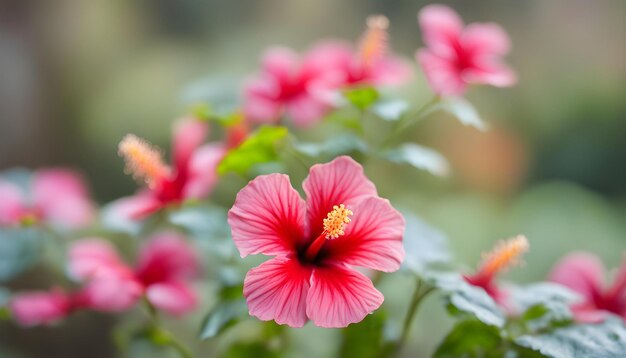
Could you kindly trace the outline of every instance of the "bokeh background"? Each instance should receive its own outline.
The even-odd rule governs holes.
[[[470,270],[495,240],[522,233],[528,236],[531,246],[524,268],[512,270],[506,278],[524,283],[543,279],[557,258],[572,250],[587,250],[599,254],[610,268],[618,265],[626,245],[626,2],[618,0],[442,1],[455,7],[467,22],[492,21],[502,24],[512,37],[513,51],[508,60],[519,73],[520,85],[510,89],[476,88],[467,95],[493,129],[484,133],[461,125],[447,114],[434,114],[414,129],[413,140],[439,149],[451,162],[453,174],[444,179],[390,164],[375,163],[366,169],[382,193],[400,207],[411,210],[445,233],[459,264]],[[116,145],[125,133],[134,132],[167,149],[171,121],[189,108],[191,103],[207,93],[230,102],[245,77],[257,68],[259,55],[266,46],[281,43],[301,50],[320,38],[358,39],[368,14],[383,13],[391,19],[391,46],[409,59],[422,44],[415,13],[429,2],[404,0],[202,1],[145,0],[133,1],[111,0],[4,0],[0,2],[0,170],[15,167],[69,166],[81,168],[92,184],[94,195],[101,204],[134,191],[135,183],[122,172],[123,164],[116,154]],[[109,330],[115,319],[94,314],[75,317],[62,327],[19,330],[9,323],[0,323],[0,356],[76,356],[107,357],[116,355]],[[406,356],[427,356],[448,327],[442,307],[433,296],[419,314]],[[293,334],[294,341],[302,347],[294,356],[326,356],[336,347],[337,332],[308,327]],[[382,288],[392,315],[401,317],[411,294],[412,280],[400,277],[385,281]],[[416,77],[403,93],[417,105],[431,98],[422,75],[416,64]],[[31,270],[12,283],[13,287],[46,287],[40,272]],[[192,329],[180,329],[197,351],[210,356],[222,343],[197,343]],[[230,335],[245,334],[246,324]]]

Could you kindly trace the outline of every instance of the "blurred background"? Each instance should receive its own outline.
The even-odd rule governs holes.
[[[414,141],[439,149],[450,161],[453,175],[443,179],[387,163],[374,163],[366,169],[382,195],[391,198],[395,205],[414,212],[446,234],[457,260],[470,271],[496,240],[522,233],[529,237],[531,248],[525,267],[512,270],[506,279],[530,282],[544,279],[556,259],[572,250],[587,250],[600,254],[608,267],[617,267],[626,246],[626,2],[618,0],[442,1],[454,7],[467,22],[498,22],[510,33],[514,49],[507,61],[519,72],[520,84],[510,89],[475,88],[467,95],[493,129],[485,133],[463,126],[447,114],[434,114],[414,129]],[[316,40],[339,37],[354,42],[363,30],[366,16],[380,12],[390,18],[391,47],[410,59],[423,42],[415,19],[419,9],[430,2],[402,0],[367,0],[242,1],[2,0],[0,4],[0,170],[16,167],[68,166],[80,168],[91,182],[93,194],[101,204],[134,191],[135,183],[123,173],[123,163],[116,153],[117,142],[130,131],[167,149],[172,120],[187,110],[196,92],[210,88],[217,95],[235,94],[244,78],[257,70],[259,55],[268,45],[281,44],[303,50]],[[19,330],[9,323],[0,323],[0,356],[107,357],[116,355],[109,332],[114,318],[93,315],[75,317],[62,327]],[[430,298],[420,313],[407,352],[427,357],[448,326],[437,298]],[[336,333],[309,326],[293,333],[295,342],[304,348],[294,356],[326,356],[336,345]],[[409,298],[410,279],[401,277],[383,282],[382,288],[391,315],[402,316]],[[416,106],[427,101],[431,95],[416,64],[416,78],[404,91]],[[45,287],[37,272],[27,272],[11,284],[15,287]],[[211,356],[220,344],[195,342],[192,329],[187,331],[197,350]],[[218,196],[218,200],[232,201],[232,194]]]

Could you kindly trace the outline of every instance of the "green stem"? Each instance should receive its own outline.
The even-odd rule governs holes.
[[[422,118],[432,110],[435,105],[439,103],[440,97],[435,95],[432,99],[416,110],[411,113],[405,114],[402,118],[397,121],[395,126],[391,133],[380,146],[381,149],[384,149],[394,142],[394,140],[412,125]]]
[[[430,293],[434,290],[434,287],[425,287],[423,281],[420,279],[418,279],[415,291],[410,303],[407,314],[404,321],[401,335],[395,346],[394,350],[396,354],[399,353],[402,348],[405,344],[407,340],[409,335],[412,322],[419,306],[423,299]]]
[[[178,353],[181,358],[193,358],[192,351],[179,341],[176,338],[173,334],[162,327],[160,321],[157,309],[152,305],[146,297],[144,297],[143,301],[151,321],[152,327],[152,339],[155,344],[164,345],[168,345],[174,349]]]

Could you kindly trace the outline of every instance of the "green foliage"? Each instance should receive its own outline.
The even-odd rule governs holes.
[[[397,99],[391,99],[393,100],[378,101],[372,108],[373,112],[377,115],[384,120],[389,121],[397,121],[401,119],[404,114],[406,114],[410,107],[406,101]]]
[[[397,163],[408,164],[415,168],[425,170],[436,176],[446,176],[449,172],[449,165],[445,157],[438,152],[432,149],[412,143],[405,143],[385,153],[385,157],[389,160]]]
[[[385,356],[386,352],[390,346],[385,345],[383,333],[387,316],[386,312],[382,309],[380,309],[366,317],[363,321],[357,324],[353,324],[342,330],[342,339],[339,354],[342,357],[376,358]]]
[[[458,274],[452,273],[446,273],[437,275],[433,277],[433,284],[437,287],[444,291],[450,313],[455,314],[467,314],[474,317],[485,324],[501,328],[506,324],[506,317],[504,312],[488,294],[482,289],[469,284]]]
[[[229,151],[218,166],[217,171],[221,175],[232,172],[244,175],[248,173],[251,167],[257,164],[275,161],[279,158],[278,152],[282,140],[286,138],[288,134],[288,128],[279,126],[263,126],[253,133],[238,147]]]
[[[439,102],[439,107],[444,110],[455,116],[462,124],[475,127],[479,130],[484,131],[488,129],[488,124],[484,122],[473,105],[468,101],[461,97],[446,97]]]
[[[360,138],[352,134],[345,133],[328,138],[326,141],[319,143],[314,143],[302,142],[294,143],[294,148],[299,152],[312,157],[325,157],[332,158],[344,154],[348,154],[356,152],[365,153],[368,149],[367,144]]]
[[[540,353],[545,356],[554,358],[567,357],[582,357],[615,358],[623,357],[626,350],[626,328],[621,318],[616,317],[607,320],[601,324],[596,324],[574,325],[567,327],[557,329],[547,334],[535,335],[524,335],[515,339],[515,343],[522,346]]]
[[[344,95],[349,102],[357,108],[361,110],[365,110],[374,104],[378,100],[380,96],[378,91],[374,88],[370,87],[358,87],[360,88],[350,89],[344,92]]]
[[[484,323],[475,319],[470,319],[458,322],[448,335],[444,339],[435,352],[433,356],[439,358],[452,357],[500,357],[504,354],[499,349],[502,342],[498,328]]]
[[[428,269],[438,264],[444,264],[450,261],[452,256],[449,251],[447,238],[442,232],[428,224],[414,214],[405,212],[403,215],[406,222],[406,226],[404,238],[404,243],[406,255],[403,267],[420,276],[424,276]]]
[[[229,347],[229,349],[225,352],[224,357],[227,358],[277,358],[283,356],[279,352],[269,349],[265,343],[259,342],[247,342],[245,343],[236,343]]]
[[[237,300],[231,300],[219,303],[206,316],[202,324],[200,332],[200,338],[204,340],[215,337],[224,331],[233,326],[244,316],[247,314],[247,307],[244,299],[239,299]]]
[[[19,274],[32,265],[39,256],[44,235],[42,231],[35,227],[27,228],[0,228],[0,282],[7,281]]]

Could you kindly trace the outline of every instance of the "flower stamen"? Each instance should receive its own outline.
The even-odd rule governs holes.
[[[479,271],[479,275],[486,277],[491,277],[500,272],[504,272],[514,265],[520,264],[520,257],[529,250],[529,244],[527,238],[520,234],[519,236],[498,242],[492,251],[483,255],[483,259]]]
[[[353,215],[353,212],[345,207],[343,203],[338,206],[333,206],[333,210],[328,213],[326,218],[323,220],[324,232],[326,239],[335,239],[340,236],[344,235],[344,226],[352,221],[349,216]]]
[[[145,182],[149,187],[153,187],[157,183],[159,179],[168,175],[169,169],[163,162],[161,152],[155,147],[146,141],[132,134],[128,134],[123,138],[118,147],[118,154],[124,158],[126,163],[125,173],[132,175],[136,180]]]
[[[387,31],[389,24],[388,18],[382,15],[375,15],[367,18],[367,29],[362,36],[359,45],[360,58],[365,66],[369,66],[374,62],[384,55],[387,49],[387,43],[388,35]]]

